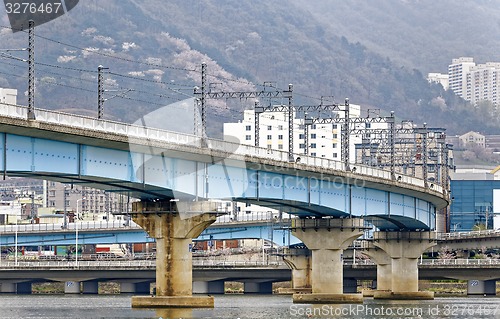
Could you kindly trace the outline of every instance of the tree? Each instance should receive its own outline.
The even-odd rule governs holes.
[[[450,249],[448,246],[444,246],[442,247],[441,247],[438,253],[438,259],[447,260],[451,259],[455,259],[456,256],[455,255]]]

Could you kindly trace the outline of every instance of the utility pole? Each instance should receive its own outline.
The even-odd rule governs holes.
[[[28,101],[27,120],[35,120],[35,115],[34,111],[35,103],[35,72],[34,53],[35,55],[34,45],[35,37],[34,32],[35,24],[33,20],[30,20],[29,23],[28,39],[29,44],[28,49]]]
[[[104,96],[104,92],[103,83],[104,85],[103,76],[103,70],[107,70],[110,68],[106,68],[99,64],[98,69],[98,115],[98,119],[102,119],[104,115],[104,103],[105,101]]]
[[[206,135],[206,125],[207,99],[251,99],[266,98],[271,100],[284,98],[288,99],[288,106],[279,105],[278,107],[282,112],[286,111],[288,115],[289,131],[289,159],[293,159],[293,99],[292,97],[293,85],[289,83],[288,90],[267,90],[257,91],[233,92],[217,91],[213,92],[209,89],[207,93],[207,80],[206,63],[202,63],[201,82],[201,90],[198,86],[194,88],[194,96],[199,99],[201,104],[202,138],[205,139]],[[275,108],[272,105],[268,107],[263,107],[256,103],[255,108],[255,121],[258,121],[259,114]],[[255,132],[255,136],[258,137],[259,132]],[[206,143],[202,143],[202,147],[206,147]],[[260,130],[257,125],[254,130]],[[257,138],[255,142],[258,144]]]
[[[342,125],[341,154],[341,159],[344,164],[344,168],[346,171],[350,171],[349,158],[350,160],[350,120],[349,103],[349,99],[346,97],[344,105],[344,121]]]

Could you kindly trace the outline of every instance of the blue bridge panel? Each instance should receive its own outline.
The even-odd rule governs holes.
[[[33,162],[33,170],[35,171],[57,173],[66,173],[77,174],[78,170],[78,144],[42,139],[32,139],[34,153]]]
[[[129,173],[130,169],[130,165],[129,152],[98,147],[90,146],[82,146],[82,169],[81,174],[91,176],[97,176],[120,180],[130,180],[131,178]]]

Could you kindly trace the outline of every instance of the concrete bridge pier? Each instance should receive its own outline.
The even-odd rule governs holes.
[[[28,281],[29,282],[18,282],[2,281],[0,285],[0,293],[17,294],[31,294],[32,292],[32,283]]]
[[[244,282],[244,294],[271,294],[273,293],[272,288],[272,282],[263,282],[248,281]]]
[[[133,204],[133,220],[139,225],[152,237],[156,239],[156,293],[155,297],[136,296],[132,297],[132,307],[166,308],[177,307],[214,307],[213,296],[192,296],[192,239],[198,237],[200,233],[216,220],[216,203],[210,202],[185,202],[159,201],[157,202],[137,202]]]
[[[9,282],[3,282],[1,283],[0,284],[0,293],[16,294],[17,292],[17,283]]]
[[[193,293],[198,294],[224,294],[225,292],[225,284],[224,280],[217,280],[215,281],[197,281],[193,282]]]
[[[65,284],[64,289],[64,293],[67,294],[80,294],[81,292],[81,282],[77,281],[66,281]]]
[[[467,295],[480,295],[485,296],[490,295],[496,295],[496,280],[468,280],[467,289]]]
[[[348,218],[342,219],[325,218],[321,219],[306,219],[294,220],[291,227],[293,235],[301,240],[311,251],[311,280],[312,294],[293,294],[293,303],[362,303],[363,299],[361,294],[344,294],[343,273],[343,251],[351,244],[353,240],[362,235],[366,228],[362,219],[358,218]]]
[[[420,232],[404,231],[402,232],[374,232],[374,245],[384,251],[391,259],[391,265],[392,269],[391,276],[391,291],[383,291],[377,290],[374,294],[374,299],[429,300],[434,299],[434,292],[424,292],[418,290],[418,259],[424,251],[436,245],[435,232]],[[384,281],[389,280],[386,278],[380,278]]]
[[[308,293],[312,293],[311,282],[311,251],[306,248],[290,248],[283,257],[283,260],[292,271],[292,288],[279,288],[278,293],[281,294]]]
[[[392,260],[386,252],[370,243],[368,246],[363,249],[362,253],[366,255],[377,264],[377,269],[376,290],[388,292],[392,291]],[[372,291],[362,292],[365,297],[373,296]]]
[[[123,294],[138,294],[149,295],[151,291],[150,283],[149,281],[143,282],[145,281],[136,282],[138,281],[132,282],[129,281],[125,282],[120,282],[120,293]]]

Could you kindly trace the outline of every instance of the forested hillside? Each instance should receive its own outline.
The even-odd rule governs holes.
[[[400,39],[425,34],[434,39],[431,29],[434,25],[421,21],[409,23],[412,13],[418,19],[416,5],[423,2],[427,11],[445,10],[440,2],[432,7],[433,2],[389,0],[370,2],[315,1],[311,2],[296,0],[287,3],[285,11],[282,3],[259,0],[250,1],[208,0],[141,1],[137,0],[83,1],[67,15],[36,28],[37,106],[95,115],[97,100],[97,65],[109,67],[105,74],[106,96],[105,117],[133,122],[143,115],[170,103],[192,96],[193,86],[201,84],[200,63],[208,62],[208,82],[215,83],[213,88],[239,91],[262,89],[261,84],[268,80],[283,88],[293,82],[296,104],[317,104],[320,96],[334,96],[339,103],[348,96],[352,103],[362,104],[366,108],[380,108],[387,111],[394,110],[400,118],[446,127],[451,134],[473,129],[485,132],[496,132],[499,120],[491,116],[485,119],[483,113],[435,85],[429,85],[425,79],[425,72],[441,63],[448,63],[449,57],[442,57],[442,47],[430,46],[423,40],[411,47]],[[0,87],[12,87],[20,90],[19,102],[26,104],[27,69],[24,62],[0,57]],[[232,103],[210,102],[210,135],[221,136],[221,122],[241,119],[241,109],[252,106],[253,102],[236,101]],[[27,35],[22,32],[13,34],[5,27],[0,30],[0,48],[27,47]],[[464,47],[455,55],[472,55],[473,51],[466,51],[465,39],[457,36],[454,41]],[[479,9],[473,12],[483,21],[499,15],[485,9],[481,17]],[[337,15],[348,10],[358,24],[341,20]],[[416,63],[422,59],[439,55],[440,61]],[[358,32],[362,23],[372,25],[365,35]],[[398,19],[388,20],[392,7],[399,11]],[[5,14],[1,19],[3,27],[9,26]],[[495,1],[481,1],[487,9]],[[392,35],[386,34],[386,28],[391,28]],[[486,57],[489,51],[485,49],[481,57]],[[498,35],[495,27],[490,30]]]

